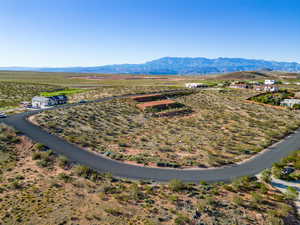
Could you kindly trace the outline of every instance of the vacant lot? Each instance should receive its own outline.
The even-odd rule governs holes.
[[[30,101],[32,97],[36,96],[34,95],[39,95],[40,92],[47,91],[52,91],[58,88],[58,86],[27,83],[9,82],[0,82],[0,108],[17,106],[20,102],[25,101]]]
[[[59,135],[70,141],[93,151],[97,151],[115,159],[127,161],[153,166],[189,167],[193,166],[204,167],[219,166],[239,162],[250,157],[276,141],[282,138],[289,132],[295,129],[300,125],[299,114],[289,110],[277,109],[261,105],[248,103],[243,100],[251,96],[253,92],[234,90],[226,90],[224,91],[203,91],[187,96],[176,98],[176,101],[192,108],[193,112],[190,116],[167,118],[153,118],[147,113],[143,113],[124,99],[94,104],[82,105],[67,109],[60,109],[42,113],[35,118],[36,122],[52,133]]]
[[[298,224],[292,201],[287,199],[285,195],[278,192],[268,184],[250,180],[246,176],[230,184],[218,184],[210,185],[203,183],[196,185],[183,183],[177,180],[172,181],[168,184],[155,184],[116,179],[109,174],[100,174],[84,166],[71,164],[65,157],[56,155],[50,150],[41,145],[33,143],[25,137],[19,136],[12,129],[0,124],[0,164],[1,168],[0,183],[0,224],[6,224],[27,225],[32,224],[47,225],[51,224],[110,225],[126,225],[130,224],[151,225],[183,225],[203,223],[208,225],[251,224],[273,225],[282,224],[291,225]]]
[[[191,80],[190,83],[194,80],[203,79],[198,77],[191,77],[183,76],[185,77],[173,76],[146,76],[138,75],[134,76],[130,75],[123,75],[115,74],[117,75],[97,74],[89,73],[88,75],[84,73],[80,74],[76,73],[50,72],[42,72],[20,71],[0,71],[0,81],[23,82],[27,82],[47,84],[52,84],[60,86],[95,86],[100,85],[127,86],[160,85],[158,86],[169,85],[173,85],[184,84],[185,80]]]
[[[122,95],[131,94],[135,94],[137,93],[142,94],[154,92],[166,91],[170,90],[179,89],[176,87],[171,87],[151,86],[105,86],[101,87],[95,88],[86,92],[78,93],[74,95],[71,96],[71,100],[75,101],[83,99],[89,100],[93,100],[105,97],[115,96]]]
[[[9,108],[18,106],[22,101],[31,101],[32,97],[39,95],[50,96],[63,94],[68,95],[71,102],[78,101],[84,99],[89,100],[116,95],[153,92],[161,90],[167,90],[174,89],[174,87],[170,87],[136,86],[109,86],[97,87],[75,88],[71,88],[53,85],[34,83],[20,82],[16,82],[0,81],[0,110],[4,110]]]

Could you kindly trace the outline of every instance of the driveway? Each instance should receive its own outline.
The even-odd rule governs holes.
[[[272,181],[271,182],[272,186],[276,187],[279,190],[284,193],[285,193],[287,188],[290,187],[294,187],[300,194],[300,181],[286,181],[272,177]],[[300,214],[300,195],[298,195],[298,197],[295,201],[295,205],[299,216]]]

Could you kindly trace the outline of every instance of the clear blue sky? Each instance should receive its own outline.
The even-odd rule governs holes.
[[[239,57],[300,62],[300,0],[118,0],[0,0],[0,66],[84,66],[126,63],[139,63],[165,56],[180,56],[196,57],[200,56],[209,58],[224,57]]]

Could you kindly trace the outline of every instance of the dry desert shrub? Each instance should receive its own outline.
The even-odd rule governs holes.
[[[132,161],[142,164],[159,166],[180,167],[187,167],[196,166],[201,167],[218,166],[235,163],[248,158],[280,139],[300,125],[299,114],[289,110],[271,108],[263,105],[253,104],[244,101],[252,92],[233,90],[211,91],[206,90],[190,95],[176,98],[177,102],[181,103],[193,110],[192,115],[174,117],[154,118],[136,108],[125,99],[114,100],[100,103],[93,103],[66,109],[61,109],[45,112],[37,116],[36,120],[45,129],[85,148],[102,153],[114,159]]]

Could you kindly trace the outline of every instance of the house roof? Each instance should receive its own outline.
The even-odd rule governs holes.
[[[36,96],[32,98],[32,101],[47,101],[49,98],[48,97],[40,96]]]
[[[50,99],[55,101],[62,100],[67,100],[67,96],[63,95],[59,95],[57,96],[46,97],[44,96],[36,96],[32,98],[32,101],[48,101]]]
[[[67,98],[67,96],[63,95],[56,95],[58,96],[53,96],[49,97],[50,99],[57,100],[66,100]]]
[[[249,85],[244,83],[236,83],[238,84],[233,84],[229,86],[232,87],[236,87],[245,88],[249,87]]]

